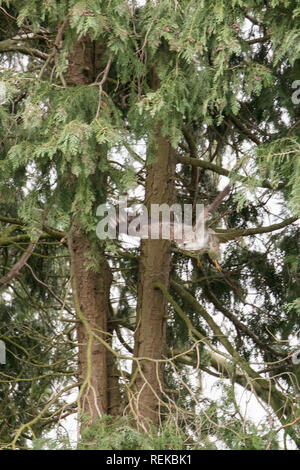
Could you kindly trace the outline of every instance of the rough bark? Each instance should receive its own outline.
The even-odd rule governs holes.
[[[159,405],[162,394],[164,366],[163,362],[157,362],[165,357],[167,302],[160,290],[153,290],[153,283],[158,280],[168,287],[170,270],[170,240],[155,240],[147,239],[142,241],[139,271],[138,301],[137,312],[137,327],[135,337],[135,358],[140,358],[138,367],[134,366],[133,374],[137,374],[135,382],[136,390],[134,405],[140,424],[146,429],[150,423],[157,424],[159,420]],[[151,204],[159,204],[166,203],[171,205],[174,201],[174,191],[175,153],[167,139],[161,135],[160,128],[158,125],[156,131],[157,138],[156,159],[147,169],[145,205],[151,215]],[[141,367],[142,373],[138,372]]]
[[[119,371],[117,365],[115,356],[109,351],[107,351],[107,382],[108,402],[107,407],[109,415],[115,417],[119,416],[122,411],[122,407],[124,406],[121,393],[119,379]],[[107,342],[112,348],[112,340],[114,332],[114,328],[111,323],[108,322],[108,333]],[[110,306],[110,314],[109,318],[112,318],[112,310]]]
[[[101,69],[102,63],[102,59],[104,50],[102,46],[85,37],[84,37],[74,45],[72,50],[69,55],[68,60],[68,64],[67,81],[69,85],[84,85],[92,83]]]
[[[119,411],[120,397],[117,370],[114,358],[104,343],[111,345],[111,336],[114,331],[108,331],[108,321],[110,314],[110,308],[109,297],[112,279],[110,268],[100,243],[97,262],[98,268],[96,272],[92,269],[87,268],[88,257],[91,247],[90,239],[81,227],[79,220],[73,220],[69,236],[69,248],[71,259],[72,284],[75,307],[80,321],[78,324],[77,333],[79,347],[78,360],[78,373],[81,384],[80,397],[80,411],[89,417],[88,424],[93,423],[104,414],[116,415]],[[67,79],[68,85],[85,85],[93,82],[102,65],[101,60],[103,53],[102,47],[84,37],[75,44],[69,55]],[[94,180],[95,192],[99,197],[98,204],[102,203],[105,196],[105,179],[98,175]],[[99,194],[99,180],[101,180],[101,194]]]
[[[83,414],[88,415],[92,423],[108,411],[107,349],[104,343],[107,339],[107,321],[109,313],[109,295],[112,278],[108,264],[103,253],[99,253],[99,271],[95,272],[91,269],[87,269],[86,265],[89,252],[91,248],[89,239],[81,229],[73,221],[69,237],[69,247],[72,269],[72,284],[75,307],[80,321],[77,331],[79,349],[78,360],[78,373],[81,386],[81,395],[80,410]]]

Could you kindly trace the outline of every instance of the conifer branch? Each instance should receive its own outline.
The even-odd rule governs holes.
[[[261,227],[257,227],[246,229],[234,230],[234,231],[219,229],[215,229],[215,233],[216,232],[221,243],[229,241],[239,237],[246,236],[268,233],[281,229],[287,226],[292,224],[298,220],[299,220],[299,217],[291,217],[281,222],[269,226]]]
[[[13,266],[8,274],[8,275],[1,279],[0,280],[0,288],[5,286],[17,276],[22,268],[27,262],[34,250],[37,244],[39,238],[39,236],[35,242],[30,244],[28,248],[23,254],[18,262]]]
[[[65,232],[55,229],[43,223],[42,227],[43,231],[52,237],[60,240],[61,239],[66,235]],[[1,222],[18,225],[20,226],[24,226],[25,224],[23,220],[18,218],[14,218],[10,217],[0,216],[0,222]]]
[[[231,171],[224,168],[220,166],[207,161],[192,157],[188,157],[180,155],[177,155],[177,162],[183,164],[195,166],[208,170],[212,171],[218,174],[230,178]],[[268,189],[281,189],[285,186],[284,182],[278,184],[276,188],[273,187],[270,182],[266,181],[261,182],[263,183],[258,183],[258,187],[262,187]],[[235,174],[235,180],[242,182],[247,182],[247,177],[239,174]]]
[[[0,53],[7,52],[18,52],[27,55],[36,57],[43,60],[47,60],[49,55],[35,48],[32,48],[25,45],[19,44],[20,42],[19,40],[7,39],[8,40],[0,41]]]
[[[99,90],[98,105],[96,115],[96,120],[99,116],[100,110],[102,102],[101,99],[102,99],[103,87],[104,83],[106,82],[111,65],[112,61],[112,58],[110,57],[105,68],[102,73],[103,73],[103,76],[99,84]]]

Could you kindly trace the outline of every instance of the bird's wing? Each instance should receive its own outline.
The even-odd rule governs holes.
[[[183,224],[177,222],[171,221],[160,221],[150,218],[149,223],[149,237],[150,235],[150,227],[151,229],[151,238],[154,238],[152,234],[155,234],[155,238],[164,239],[174,241],[177,243],[182,243],[186,241],[190,241],[195,239],[195,233],[194,229],[191,225]]]
[[[225,197],[230,193],[231,185],[227,184],[224,189],[219,193],[211,204],[204,208],[202,214],[197,215],[198,220],[197,221],[196,227],[195,227],[197,232],[199,232],[203,227],[206,222],[212,215],[220,205]]]
[[[231,188],[230,184],[229,184],[225,186],[225,187],[217,196],[212,203],[208,206],[207,206],[205,210],[207,215],[209,216],[209,215],[213,214],[220,205],[225,197],[229,194]]]
[[[137,216],[128,215],[127,216],[127,225],[118,223],[117,228],[117,232],[140,238],[163,239],[167,239],[179,243],[184,241],[193,239],[195,235],[192,226],[181,224],[171,221],[161,221],[150,217],[146,218],[141,215]]]

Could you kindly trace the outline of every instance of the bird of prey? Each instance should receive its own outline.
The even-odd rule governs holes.
[[[197,258],[198,266],[202,266],[198,257],[206,252],[214,263],[217,269],[221,271],[220,267],[217,260],[220,253],[220,243],[224,243],[228,241],[225,234],[219,234],[207,226],[207,221],[215,211],[229,192],[230,192],[230,185],[227,185],[217,196],[213,202],[209,206],[205,208],[203,216],[199,223],[195,225],[190,233],[190,236],[184,237],[183,240],[174,241],[180,250],[188,254]]]
[[[159,239],[167,238],[175,243],[179,250],[191,256],[196,257],[200,267],[199,255],[206,253],[212,258],[218,270],[220,270],[217,260],[219,253],[219,244],[224,243],[228,241],[225,234],[218,233],[207,226],[207,221],[218,207],[226,196],[230,191],[230,185],[227,185],[217,196],[213,202],[209,206],[204,209],[204,213],[196,225],[180,224],[174,221],[167,221],[155,219],[148,217],[144,218],[140,216],[126,215],[127,219],[127,224],[123,224],[123,230],[121,228],[120,218],[117,222],[117,229],[118,233],[123,233],[141,238],[153,238],[153,233],[157,234],[154,238]]]

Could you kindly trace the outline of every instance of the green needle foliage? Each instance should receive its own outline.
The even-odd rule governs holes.
[[[78,449],[260,449],[300,448],[299,365],[292,361],[300,326],[299,242],[300,192],[300,116],[296,81],[300,79],[299,47],[300,9],[298,0],[241,1],[207,0],[107,1],[9,0],[0,2],[0,72],[5,94],[0,110],[0,337],[6,343],[7,363],[0,366],[0,448],[72,448],[61,429],[64,418],[78,411],[82,429]],[[222,251],[220,272],[205,254],[200,263],[172,246],[169,286],[157,284],[150,294],[159,290],[168,302],[164,351],[164,382],[159,400],[159,424],[146,433],[132,409],[131,393],[140,393],[130,361],[135,356],[139,339],[135,333],[139,325],[136,309],[142,290],[139,271],[145,262],[145,251],[119,241],[98,241],[96,208],[104,201],[114,205],[120,196],[128,195],[130,204],[143,202],[144,192],[162,138],[167,140],[176,154],[177,166],[169,180],[176,180],[174,199],[181,204],[212,203],[227,177],[232,192],[208,222],[213,229],[240,233],[240,237],[230,239]],[[83,268],[103,280],[108,269],[113,275],[108,294],[109,312],[105,340],[113,359],[108,367],[117,383],[119,412],[104,411],[102,418],[89,425],[80,392],[82,362],[80,336],[80,318],[70,265],[70,239],[75,223],[88,241],[88,258]],[[243,387],[265,407],[265,418],[260,422],[245,414],[238,398]],[[34,242],[38,243],[28,260],[7,280],[24,253]],[[207,377],[220,387],[214,398],[207,390]],[[261,229],[292,218],[280,229]],[[80,63],[78,45],[84,44],[84,64]],[[47,438],[50,429],[57,429],[57,441]],[[152,323],[143,330],[152,333]],[[104,333],[95,327],[95,335]]]

